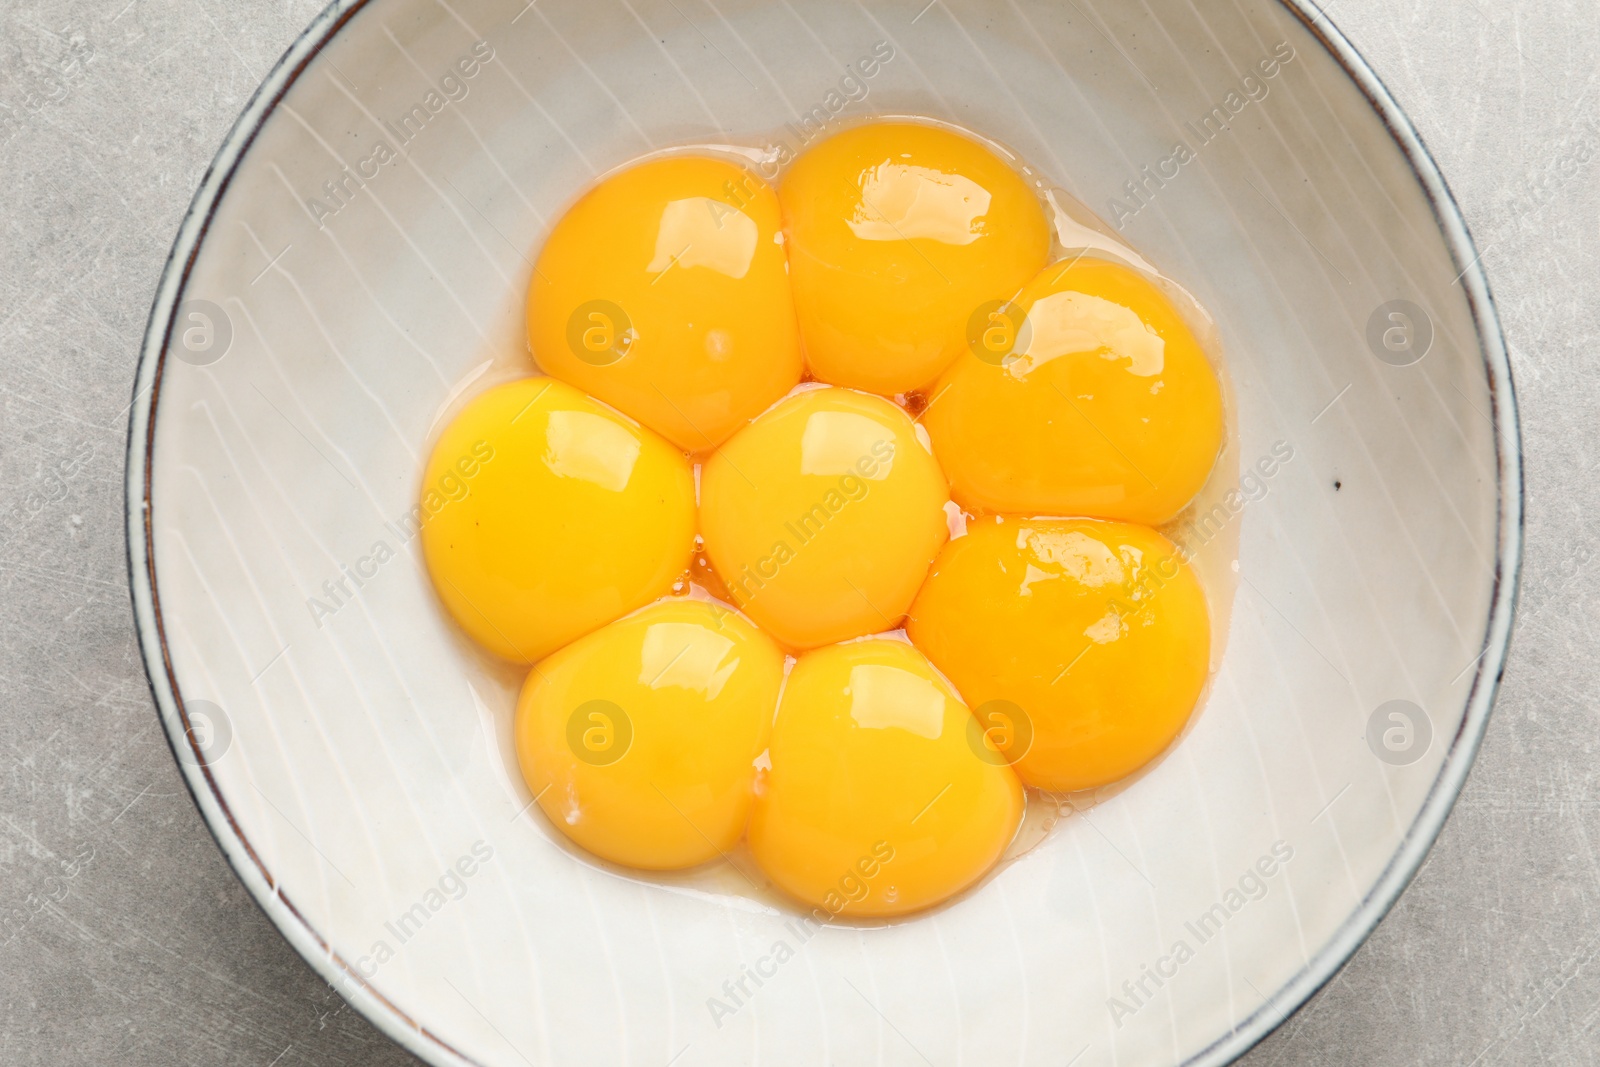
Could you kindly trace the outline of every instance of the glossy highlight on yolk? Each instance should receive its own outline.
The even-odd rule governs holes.
[[[811,388],[786,399],[733,438],[706,462],[701,475],[701,529],[707,554],[739,607],[782,643],[792,648],[807,648],[893,628],[905,612],[949,532],[944,507],[949,497],[942,475],[905,411],[879,398],[838,388]]]
[[[535,377],[500,385],[475,398],[444,430],[427,465],[424,483],[422,540],[427,568],[442,603],[475,641],[504,659],[526,663],[537,661],[574,639],[666,593],[689,565],[695,525],[693,476],[687,459],[656,435],[557,380]]]
[[[700,156],[670,156],[635,165],[600,182],[560,219],[543,247],[530,285],[527,318],[530,348],[541,369],[636,418],[687,452],[712,449],[800,381],[800,343],[787,274],[776,193],[752,171],[732,162]]]
[[[974,139],[938,126],[881,121],[840,132],[800,155],[779,186],[797,312],[811,372],[822,381],[892,396],[929,385],[965,348],[969,319],[983,303],[1008,299],[1045,264],[1051,237],[1039,198],[1007,161]]]
[[[1188,721],[1209,671],[1210,627],[1203,589],[1176,547],[1155,531],[1143,526],[1094,520],[989,520],[978,522],[942,552],[906,623],[909,637],[952,682],[976,711],[998,710],[1031,729],[1031,746],[1013,763],[1026,784],[1056,792],[1095,788],[1131,774],[1165,749]]]
[[[1084,257],[1046,268],[1007,306],[997,310],[980,344],[961,356],[935,387],[924,420],[957,502],[977,512],[1090,516],[1161,525],[1187,505],[1207,480],[1222,442],[1223,420],[1220,385],[1195,336],[1167,297],[1137,271],[1102,259]]]
[[[784,659],[779,648],[746,620],[724,607],[698,600],[664,600],[587,636],[545,660],[528,678],[516,711],[515,739],[524,779],[553,824],[580,846],[605,859],[641,869],[663,870],[690,867],[722,857],[744,833],[757,757],[766,748],[772,714],[783,681]]]
[[[771,766],[759,783],[749,831],[751,852],[766,874],[791,897],[835,916],[882,917],[908,914],[934,905],[970,886],[995,864],[1014,836],[1024,807],[1021,786],[1009,765],[981,758],[972,744],[972,714],[917,650],[898,639],[877,638],[818,649],[801,657],[787,681],[771,735]]]

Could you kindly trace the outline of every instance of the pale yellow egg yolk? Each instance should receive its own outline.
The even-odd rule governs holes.
[[[534,662],[582,635],[665,594],[688,567],[695,530],[693,475],[687,459],[656,435],[559,381],[536,377],[498,386],[475,398],[444,430],[427,465],[421,507],[424,557],[438,595],[453,617],[480,644],[509,661]]]

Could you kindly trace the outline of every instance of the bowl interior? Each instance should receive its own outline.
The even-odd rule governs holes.
[[[1515,432],[1492,324],[1447,203],[1437,205],[1368,95],[1307,23],[1278,3],[939,1],[890,9],[819,0],[498,4],[482,0],[378,0],[331,9],[232,144],[242,151],[209,181],[158,310],[135,430],[134,533],[140,616],[158,695],[196,798],[241,875],[296,946],[385,1030],[434,1063],[833,1063],[1162,1063],[1226,1059],[1297,1003],[1348,952],[1415,866],[1470,759],[1501,649],[1490,618],[1507,605]],[[1227,353],[1239,488],[1196,519],[1237,550],[1237,586],[1222,663],[1191,732],[1159,766],[1063,820],[1040,846],[951,908],[885,928],[803,929],[790,913],[702,883],[651,885],[584,861],[542,821],[508,754],[512,683],[473,654],[438,613],[407,518],[437,421],[465,394],[528,368],[520,315],[532,258],[550,222],[597,174],[649,151],[681,143],[800,144],[816,124],[881,113],[920,114],[961,124],[1012,146],[1057,186],[1086,203],[1211,312]]]

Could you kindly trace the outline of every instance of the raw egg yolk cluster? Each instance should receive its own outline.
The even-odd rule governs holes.
[[[442,605],[482,648],[530,668],[514,717],[521,772],[541,809],[578,846],[616,865],[666,872],[727,858],[741,843],[777,888],[821,917],[886,918],[930,908],[979,881],[1004,855],[1023,817],[1025,786],[1057,792],[1094,788],[1133,773],[1169,746],[1187,721],[1208,678],[1210,639],[1206,599],[1182,552],[1153,528],[1174,519],[1208,480],[1224,433],[1219,382],[1196,338],[1162,289],[1131,267],[1080,255],[1053,263],[1044,203],[1011,161],[974,137],[924,122],[879,122],[848,129],[810,147],[772,186],[737,161],[675,154],[633,165],[599,182],[556,223],[536,262],[526,310],[530,351],[543,375],[492,388],[469,403],[441,434],[424,475],[422,545]]]

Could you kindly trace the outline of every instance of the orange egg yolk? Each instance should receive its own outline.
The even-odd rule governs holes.
[[[1023,809],[1023,791],[1009,765],[982,757],[972,714],[917,650],[901,641],[880,638],[819,649],[800,657],[787,682],[771,735],[771,766],[760,783],[749,832],[751,851],[764,871],[790,896],[831,916],[880,917],[901,915],[927,908],[968,887],[990,869],[1014,837]]]
[[[840,388],[812,388],[785,400],[738,434],[704,464],[701,483],[701,529],[707,554],[740,608],[786,646],[803,649],[896,627],[949,533],[944,508],[949,496],[942,474],[906,412],[883,399]]]
[[[1209,617],[1201,586],[1175,546],[1150,528],[1102,520],[982,520],[945,548],[913,606],[906,629],[912,641],[951,680],[985,724],[1003,723],[1008,735],[1001,747],[1026,783],[1046,790],[1071,791],[1102,786],[1134,772],[1165,749],[1186,723],[1208,677],[1210,647]]]
[[[541,369],[638,419],[687,452],[712,449],[799,382],[801,370],[800,344],[782,244],[778,200],[772,189],[749,169],[727,161],[697,156],[671,156],[633,166],[599,183],[559,220],[540,253],[529,291],[527,321],[530,348]]]
[[[928,385],[964,350],[969,320],[985,303],[1009,298],[1046,263],[1050,238],[1040,199],[1008,161],[974,139],[938,126],[888,121],[859,126],[834,135],[800,155],[779,186],[799,323],[811,372],[822,381],[892,396]]]
[[[1010,303],[995,310],[976,344],[959,358],[934,389],[924,420],[958,503],[972,511],[1097,517],[1159,525],[1173,518],[1205,484],[1222,443],[1223,421],[1220,385],[1197,340],[1170,300],[1140,273],[1109,261],[1085,257],[1046,268]]]
[[[773,642],[735,612],[700,600],[673,599],[659,602],[583,638],[543,661],[529,676],[517,708],[515,726],[517,750],[526,782],[552,823],[576,843],[602,858],[642,869],[679,869],[724,857],[743,834],[751,800],[754,762],[765,748],[784,672],[784,656]]]

